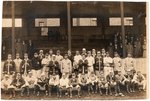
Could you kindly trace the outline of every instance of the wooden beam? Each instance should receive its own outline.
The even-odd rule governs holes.
[[[12,20],[12,32],[11,30],[12,34],[12,41],[11,39],[12,43],[12,58],[15,58],[15,5],[14,1],[11,1],[11,6]]]
[[[70,2],[68,0],[67,5],[67,22],[68,28],[67,26],[68,38],[68,49],[71,50],[71,21],[70,8]]]
[[[121,33],[122,39],[123,53],[123,57],[126,57],[125,54],[126,56],[125,51],[125,34],[124,21],[124,6],[123,2],[120,2],[120,6],[121,14]]]

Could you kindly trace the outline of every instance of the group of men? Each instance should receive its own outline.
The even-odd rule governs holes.
[[[43,50],[38,51],[40,52],[35,52],[33,58],[29,59],[26,52],[23,59],[20,58],[19,53],[16,53],[16,57],[13,61],[11,53],[10,55],[9,53],[7,59],[4,63],[2,81],[1,80],[2,86],[1,85],[2,91],[9,92],[11,98],[15,97],[17,90],[21,91],[21,96],[25,95],[29,96],[32,92],[38,96],[41,94],[41,91],[44,91],[46,95],[50,96],[56,91],[57,96],[60,98],[65,90],[65,94],[72,98],[73,91],[77,91],[78,98],[79,97],[84,94],[83,91],[87,90],[89,95],[92,93],[97,93],[98,91],[101,95],[105,93],[106,95],[115,93],[115,96],[124,96],[122,89],[123,85],[126,89],[127,93],[135,92],[135,86],[140,90],[146,90],[146,79],[140,71],[136,70],[134,57],[132,59],[132,54],[128,53],[127,57],[125,58],[124,63],[116,51],[113,59],[110,57],[108,52],[103,49],[101,51],[97,51],[93,48],[92,51],[87,51],[83,48],[81,53],[77,50],[74,56],[73,56],[70,50],[62,56],[60,50],[57,49],[56,56],[50,48],[49,53],[44,54]],[[113,93],[112,88],[115,88]]]

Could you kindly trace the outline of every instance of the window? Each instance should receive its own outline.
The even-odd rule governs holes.
[[[129,26],[133,26],[133,18],[131,17],[125,17],[124,20],[124,25]]]
[[[12,19],[10,18],[4,18],[2,21],[2,27],[12,27]],[[22,19],[20,18],[16,18],[15,21],[15,27],[22,27]]]
[[[114,18],[116,17],[112,18],[109,18],[109,25],[112,26],[121,26],[121,18],[118,17]],[[125,17],[124,20],[124,25],[127,26],[133,26],[133,18],[131,17]]]
[[[73,26],[97,26],[97,18],[73,18]]]
[[[35,26],[38,27],[51,27],[60,26],[60,18],[36,18],[35,21]]]

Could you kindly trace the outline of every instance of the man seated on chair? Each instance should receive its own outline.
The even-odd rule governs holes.
[[[82,74],[78,76],[79,82],[79,84],[81,88],[82,94],[84,94],[83,89],[86,88],[88,89],[88,93],[90,96],[90,87],[88,78],[86,74],[82,73]]]
[[[133,83],[132,82],[133,76],[131,72],[134,70],[130,70],[132,71],[126,71],[125,75],[124,75],[126,78],[125,84],[127,92],[128,93],[133,92],[131,88]]]
[[[112,95],[112,93],[111,88],[115,88],[116,86],[115,76],[113,72],[111,72],[106,76],[107,84],[108,82],[108,87],[110,95]],[[116,93],[116,92],[115,91],[115,93]]]
[[[91,90],[93,94],[94,92],[97,93],[98,87],[98,79],[94,72],[90,72],[92,73],[90,74],[88,79],[89,79],[90,90]],[[95,89],[94,90],[94,88],[95,88]]]
[[[72,73],[72,75],[70,79],[70,83],[69,81],[70,85],[70,98],[72,98],[72,92],[75,90],[79,91],[78,92],[78,97],[80,97],[80,93],[81,87],[80,89],[78,78],[76,74],[74,73]]]
[[[41,74],[40,78],[37,79],[37,85],[36,83],[35,87],[37,94],[35,95],[39,96],[40,95],[40,91],[45,91],[45,95],[48,95],[48,79],[46,78],[44,73],[42,74]]]
[[[8,77],[10,76],[6,74],[2,80],[1,83],[1,90],[5,92],[9,92],[9,88],[12,81],[13,80]]]
[[[25,91],[25,81],[22,77],[20,73],[17,73],[16,77],[14,78],[11,84],[11,89],[12,87],[11,91],[14,98],[16,94],[15,93],[15,89],[17,91],[21,90],[21,95],[22,97]]]
[[[59,82],[60,83],[59,87],[60,97],[62,96],[62,91],[66,91],[66,93],[64,94],[68,95],[69,89],[70,88],[69,84],[69,80],[66,74],[64,73],[63,72],[62,77]]]
[[[58,98],[59,94],[59,75],[54,72],[53,71],[53,75],[50,76],[49,85],[49,96],[51,96],[52,90],[54,88],[56,88],[57,96]]]
[[[116,85],[115,90],[116,94],[114,95],[116,96],[120,95],[118,96],[124,96],[121,90],[121,86],[120,88],[121,85],[125,85],[125,80],[126,82],[125,76],[120,72],[122,71],[118,71],[118,74],[116,75],[115,76]]]
[[[104,75],[103,71],[101,71],[99,76],[98,79],[98,83],[99,91],[101,95],[103,94],[102,91],[102,89],[106,89],[106,95],[108,95],[108,83]]]
[[[29,96],[30,92],[30,90],[33,90],[33,94],[35,94],[35,86],[37,83],[37,78],[32,75],[34,74],[30,71],[28,76],[25,78],[26,84],[25,84],[27,92],[27,96]]]

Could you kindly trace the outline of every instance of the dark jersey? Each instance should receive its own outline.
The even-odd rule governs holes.
[[[101,57],[100,59],[98,58],[95,59],[94,70],[99,71],[97,70],[102,70],[103,68],[103,59]]]
[[[33,57],[32,60],[32,69],[37,70],[38,70],[42,68],[41,64],[41,60],[38,56],[37,58]]]
[[[21,62],[20,69],[20,73],[23,74],[26,72],[27,73],[31,70],[32,66],[31,60],[24,60]]]
[[[83,73],[87,74],[88,72],[88,64],[84,63],[80,64],[78,66],[79,73]]]
[[[4,74],[13,74],[13,72],[17,71],[15,69],[15,65],[14,61],[6,61],[4,62],[4,66],[3,70]]]
[[[59,75],[60,71],[59,64],[55,62],[55,64],[50,64],[49,67],[49,73],[51,76],[54,72],[56,75]]]

